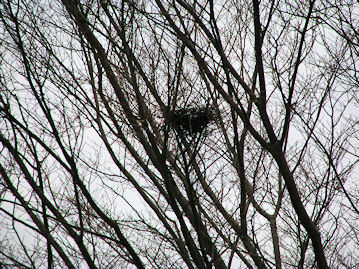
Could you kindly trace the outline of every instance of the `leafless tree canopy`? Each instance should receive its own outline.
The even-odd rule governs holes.
[[[0,0],[0,268],[329,268],[357,268],[359,264],[359,168],[359,2],[354,0],[263,1],[163,0]]]

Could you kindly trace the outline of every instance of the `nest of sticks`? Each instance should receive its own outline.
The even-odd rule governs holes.
[[[202,134],[208,125],[216,119],[216,115],[214,109],[209,107],[203,107],[201,108],[185,108],[174,110],[168,112],[166,118],[167,122],[176,130],[184,135],[189,136],[193,136],[197,134]]]

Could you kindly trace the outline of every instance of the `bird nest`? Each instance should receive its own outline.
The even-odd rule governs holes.
[[[211,122],[213,122],[216,118],[215,112],[213,108],[203,107],[201,108],[185,108],[169,111],[167,117],[167,122],[179,132],[187,136],[193,136],[197,134],[201,134]]]

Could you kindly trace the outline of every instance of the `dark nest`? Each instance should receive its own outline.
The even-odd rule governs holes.
[[[215,112],[213,108],[203,107],[201,108],[185,108],[169,111],[166,118],[167,122],[174,128],[179,132],[187,136],[193,136],[202,133],[208,125],[210,123],[215,120]]]

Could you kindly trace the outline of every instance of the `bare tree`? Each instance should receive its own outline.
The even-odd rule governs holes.
[[[0,265],[27,268],[49,267],[92,268],[330,268],[358,266],[359,242],[358,238],[359,198],[356,183],[359,157],[358,108],[359,4],[354,1],[184,1],[114,1],[108,0],[86,1],[67,0],[55,1],[1,0],[0,103],[0,196],[1,200]]]

